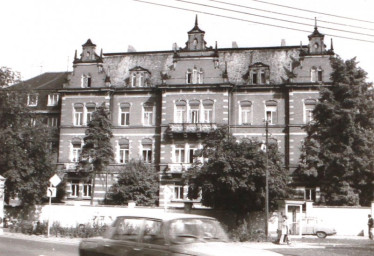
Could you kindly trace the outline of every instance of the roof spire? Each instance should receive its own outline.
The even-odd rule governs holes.
[[[331,37],[331,45],[330,49],[333,51],[334,50],[333,43],[333,39]]]
[[[198,15],[196,13],[195,22],[195,26],[198,26]]]
[[[317,18],[315,16],[315,27],[313,28],[317,29]]]

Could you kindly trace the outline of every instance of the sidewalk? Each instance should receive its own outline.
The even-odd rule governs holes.
[[[78,238],[60,237],[55,237],[53,236],[47,237],[44,235],[29,235],[20,233],[16,233],[4,231],[2,235],[0,235],[0,240],[2,236],[3,237],[7,237],[10,238],[27,240],[38,241],[48,242],[52,243],[69,244],[74,245],[74,244],[78,245],[82,238]]]

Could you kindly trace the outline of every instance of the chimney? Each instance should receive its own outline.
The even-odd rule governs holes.
[[[136,52],[136,50],[132,45],[128,45],[128,52]]]
[[[238,45],[236,41],[233,41],[232,44],[232,48],[238,48]]]
[[[282,47],[286,46],[286,42],[285,39],[282,39],[281,41],[281,45]]]
[[[178,50],[178,46],[177,43],[173,43],[172,48],[173,51],[177,51]]]

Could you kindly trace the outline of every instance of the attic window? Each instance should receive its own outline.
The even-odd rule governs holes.
[[[81,87],[84,88],[91,88],[91,86],[92,80],[90,75],[82,75],[81,83]]]
[[[190,69],[187,70],[186,75],[186,83],[189,84],[202,84],[203,82],[203,70],[201,69],[198,70],[195,66],[192,70]]]
[[[255,63],[249,67],[249,74],[250,84],[265,84],[269,83],[270,73],[269,66],[262,63]]]
[[[138,66],[130,70],[130,79],[131,87],[148,87],[149,85],[150,72],[147,70],[141,67]]]
[[[28,94],[27,103],[28,106],[37,106],[38,100],[38,94],[34,93],[30,94]]]

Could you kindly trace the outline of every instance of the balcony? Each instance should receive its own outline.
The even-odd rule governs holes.
[[[217,129],[217,127],[216,123],[171,123],[169,124],[169,128],[168,130],[169,134],[183,134],[187,137],[187,134],[196,134],[198,135],[204,133],[206,134],[211,132]]]
[[[168,172],[173,173],[181,173],[185,171],[192,166],[191,165],[190,163],[170,163],[172,164],[168,164]]]

